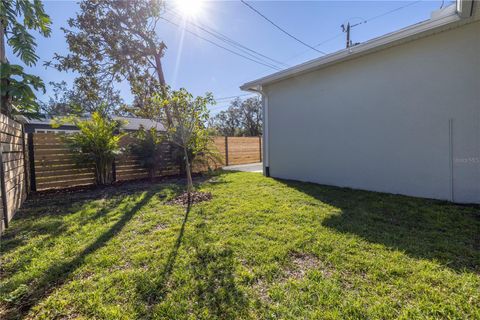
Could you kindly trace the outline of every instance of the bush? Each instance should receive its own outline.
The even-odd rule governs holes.
[[[95,167],[95,177],[97,185],[107,185],[113,183],[112,170],[112,166],[115,156],[119,154],[121,150],[119,144],[122,134],[118,133],[121,123],[117,121],[113,121],[101,115],[100,113],[94,112],[91,119],[87,120],[74,119],[75,125],[79,128],[79,132],[65,136],[66,143],[76,156],[81,163],[89,162],[93,162]]]
[[[141,164],[148,172],[149,178],[153,179],[164,161],[162,156],[163,148],[163,139],[159,133],[153,128],[149,130],[145,130],[142,126],[136,133],[135,136],[137,138],[136,143],[130,145],[130,149],[133,154],[138,157]]]

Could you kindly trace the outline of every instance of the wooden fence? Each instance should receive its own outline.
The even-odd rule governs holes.
[[[9,118],[4,115],[0,114],[0,139],[1,143],[0,150],[0,160],[1,214],[2,218],[0,224],[0,232],[4,230],[27,196],[29,186],[28,183],[28,156],[23,126],[19,123]]]
[[[5,116],[0,114],[0,178],[1,194],[0,208],[1,214],[0,231],[4,230],[27,196],[29,190],[40,190],[57,189],[95,184],[94,167],[92,163],[78,163],[74,155],[59,135],[52,133],[24,133],[23,125]],[[222,165],[230,165],[260,162],[262,158],[261,137],[215,137],[214,143],[223,161]],[[138,158],[128,152],[124,152],[116,159],[112,168],[112,173],[115,181],[120,181],[147,178],[148,174]],[[177,161],[173,158],[172,145],[164,143],[161,161],[162,165],[155,176],[164,176],[177,174],[181,171]],[[131,137],[125,136],[120,143],[127,151],[129,144],[134,143]],[[194,173],[205,170],[205,166],[200,165],[193,168]]]
[[[148,172],[141,164],[140,159],[131,153],[127,151],[130,144],[135,143],[135,139],[130,136],[124,136],[120,143],[121,147],[125,150],[115,161],[115,166],[114,181],[122,181],[146,178],[148,177]],[[172,146],[167,143],[163,143],[161,147],[163,151],[159,160],[161,164],[159,171],[154,174],[157,176],[166,176],[178,174],[180,170],[176,161],[173,157],[173,153]]]
[[[87,163],[79,164],[71,150],[64,143],[60,135],[52,133],[31,133],[29,137],[29,144],[32,180],[32,189],[37,191],[59,188],[66,188],[94,184],[94,169],[93,164]],[[223,164],[228,165],[261,162],[261,139],[257,137],[215,137],[214,142],[223,160]],[[136,156],[127,151],[130,144],[135,142],[129,135],[122,138],[121,145],[125,151],[115,160],[112,170],[115,181],[120,181],[147,178],[149,174]],[[172,146],[166,143],[163,145],[164,151],[160,160],[162,164],[155,176],[165,176],[178,174],[180,170],[178,163],[173,157]],[[199,166],[192,169],[198,172],[206,169]]]
[[[30,133],[29,138],[31,152],[30,161],[35,165],[31,166],[32,176],[32,189],[39,191],[44,190],[74,187],[94,184],[95,180],[93,163],[86,163],[80,164],[73,153],[65,144],[60,135],[52,133]],[[119,144],[126,150],[116,158],[112,170],[114,181],[123,181],[137,179],[148,178],[148,171],[143,167],[139,159],[128,151],[128,146],[134,141],[130,136],[124,136]],[[179,169],[172,157],[172,153],[168,144],[164,144],[165,152],[162,152],[163,157],[162,161],[163,165],[156,174],[158,176],[165,176],[179,173]]]
[[[233,165],[253,163],[260,162],[262,161],[262,141],[261,137],[215,137],[214,142],[218,150],[222,156],[224,160],[224,165]]]

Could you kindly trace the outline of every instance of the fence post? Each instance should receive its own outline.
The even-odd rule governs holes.
[[[3,211],[4,229],[8,228],[8,222],[9,224],[8,217],[8,207],[6,194],[5,179],[5,175],[3,161],[3,144],[0,143],[0,182],[1,192]]]
[[[262,137],[260,134],[259,139],[259,157],[261,163],[262,161]]]
[[[33,133],[27,133],[28,141],[29,158],[30,172],[30,188],[33,192],[37,190],[36,185],[35,163],[34,147],[33,138]]]
[[[30,175],[31,174],[28,174],[27,157],[26,151],[27,145],[25,139],[25,127],[23,123],[22,125],[22,149],[24,169],[24,177],[26,194],[28,195],[29,191],[30,191],[29,186],[30,184],[28,180]]]
[[[230,165],[229,164],[228,151],[228,136],[225,136],[225,158],[226,166]]]

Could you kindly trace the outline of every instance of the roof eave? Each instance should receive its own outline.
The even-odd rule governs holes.
[[[422,34],[427,33],[457,22],[463,19],[457,13],[456,13],[436,19],[428,20],[382,36],[373,39],[353,47],[346,49],[311,60],[301,64],[246,83],[239,87],[245,91],[258,91],[254,89],[276,82],[283,80],[322,68],[337,63],[389,47],[416,37]]]

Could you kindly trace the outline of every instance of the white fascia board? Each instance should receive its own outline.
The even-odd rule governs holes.
[[[456,6],[457,14],[462,18],[466,18],[471,16],[473,12],[473,7],[474,1],[472,0],[457,0],[456,2]]]
[[[304,63],[270,75],[244,84],[239,89],[246,91],[258,91],[258,88],[267,84],[293,77],[305,73],[320,69],[330,65],[344,61],[399,44],[436,31],[441,28],[460,21],[462,18],[456,13],[436,19],[425,21],[368,41],[358,45],[318,58],[308,61]]]

